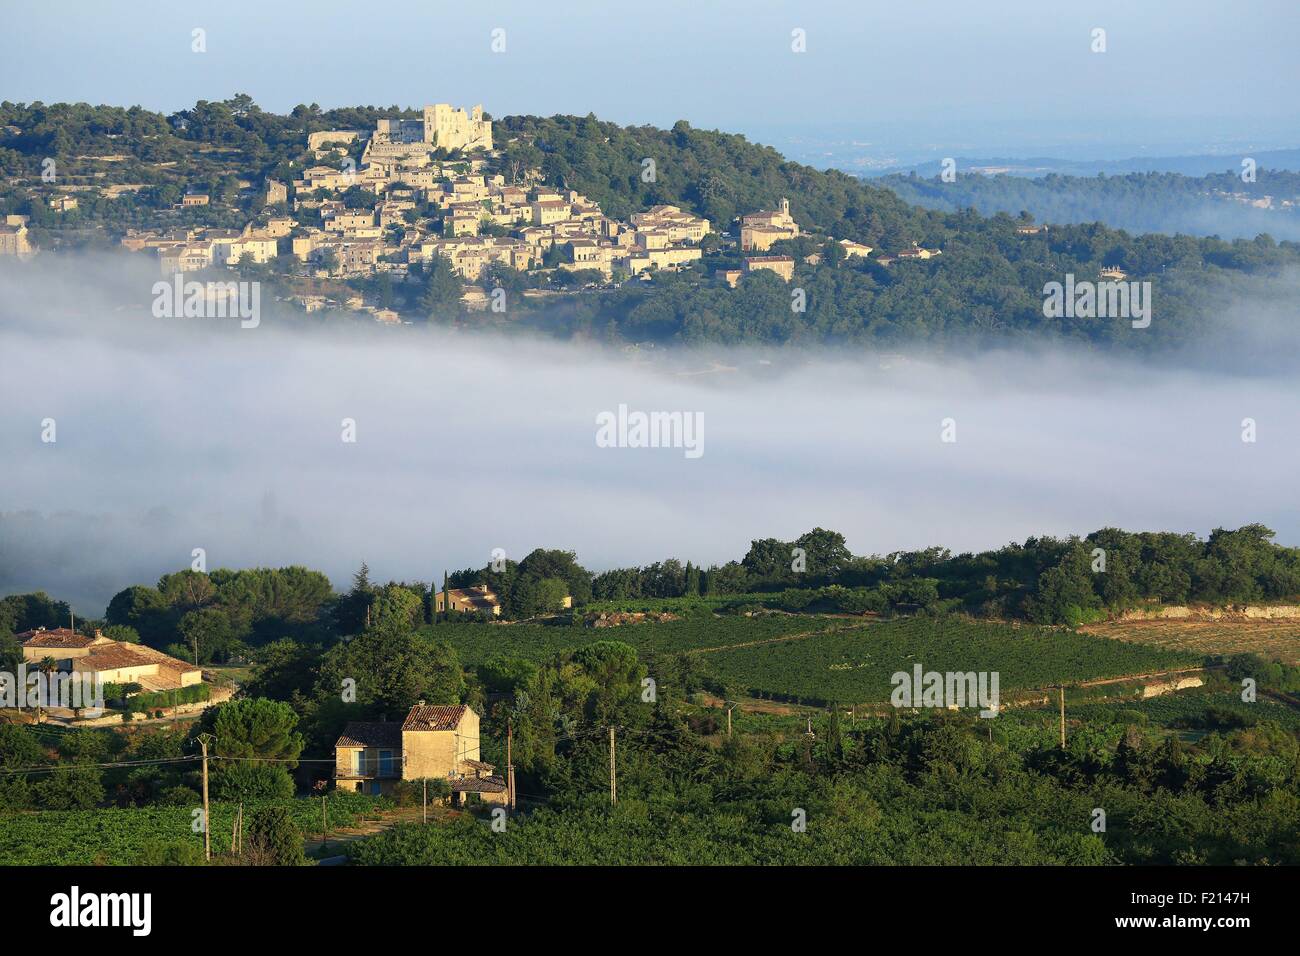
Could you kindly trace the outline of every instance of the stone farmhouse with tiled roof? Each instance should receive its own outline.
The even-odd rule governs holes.
[[[66,628],[39,628],[14,635],[21,645],[25,663],[38,663],[46,659],[52,659],[60,671],[93,674],[107,684],[138,684],[142,690],[150,692],[173,690],[202,683],[201,668],[146,646],[117,641],[105,637],[98,631],[91,637]]]
[[[371,794],[391,793],[399,780],[444,779],[449,781],[454,803],[464,803],[467,794],[476,793],[482,801],[505,804],[507,797],[505,781],[494,773],[495,767],[480,758],[480,719],[473,709],[464,705],[427,705],[422,703],[412,707],[403,722],[365,721],[348,723],[336,743],[335,781],[337,788]]]

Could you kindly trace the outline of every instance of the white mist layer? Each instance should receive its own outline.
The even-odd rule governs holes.
[[[709,350],[674,362],[634,363],[622,354],[583,346],[422,329],[238,327],[238,320],[154,319],[147,312],[154,272],[112,260],[43,260],[0,271],[0,594],[42,589],[96,616],[116,590],[189,565],[193,548],[205,548],[209,568],[301,564],[324,571],[340,586],[364,558],[376,579],[440,580],[444,569],[484,565],[498,546],[517,559],[537,546],[571,548],[591,570],[676,557],[704,564],[741,557],[756,536],[792,537],[817,525],[841,531],[856,554],[931,546],[974,551],[1039,534],[1085,533],[1102,526],[1200,532],[1262,520],[1287,544],[1300,541],[1293,480],[1300,462],[1300,385],[1285,377],[1248,378],[1186,368],[1162,369],[1061,353],[989,354],[967,360]],[[681,448],[598,448],[595,418],[622,405],[632,410],[703,413],[703,456],[691,460]],[[57,442],[42,443],[42,419],[57,421]],[[357,442],[341,441],[343,418],[356,420]],[[956,443],[941,442],[942,420],[955,419]],[[1257,422],[1257,442],[1241,441],[1244,418]],[[715,362],[735,370],[686,376]]]

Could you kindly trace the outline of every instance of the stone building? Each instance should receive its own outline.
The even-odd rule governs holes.
[[[463,803],[466,794],[477,793],[483,801],[504,804],[507,798],[505,781],[494,773],[494,766],[480,760],[480,718],[470,707],[463,705],[428,705],[421,703],[412,707],[403,722],[374,721],[348,723],[336,744],[335,780],[337,788],[377,795],[391,793],[400,780],[445,779],[450,783],[454,803]]]

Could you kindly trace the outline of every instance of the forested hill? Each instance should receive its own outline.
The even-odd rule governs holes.
[[[792,215],[808,235],[776,244],[772,252],[796,257],[794,285],[807,293],[806,312],[791,311],[790,288],[765,275],[749,277],[738,290],[690,281],[663,281],[652,295],[637,291],[609,298],[595,314],[567,314],[573,326],[616,330],[628,339],[785,343],[849,343],[892,347],[915,343],[1007,344],[1030,339],[1052,339],[1160,353],[1194,342],[1221,318],[1225,305],[1255,291],[1257,278],[1300,265],[1300,245],[1263,236],[1234,241],[1178,235],[1134,235],[1096,222],[1060,226],[1032,235],[1019,231],[1032,217],[984,216],[972,209],[928,210],[907,202],[891,190],[836,171],[820,171],[785,160],[773,149],[748,142],[743,136],[695,129],[680,121],[671,130],[619,126],[589,117],[506,117],[497,138],[514,163],[540,166],[547,179],[586,194],[617,216],[658,203],[678,204],[710,219],[718,230],[733,230],[733,217],[790,198]],[[1118,266],[1133,280],[1153,281],[1153,319],[1150,329],[1133,329],[1128,321],[1103,318],[1044,318],[1043,287],[1071,272],[1079,279],[1095,279],[1103,266]],[[875,260],[915,245],[943,250],[935,259],[879,265]],[[874,247],[870,259],[843,260],[824,238],[853,240]],[[741,255],[724,247],[712,257],[712,270],[739,267]],[[653,161],[653,177],[643,176],[647,160]]]
[[[912,345],[999,346],[1045,340],[1163,355],[1202,338],[1236,302],[1257,304],[1266,279],[1300,266],[1300,245],[1263,236],[1239,240],[1132,234],[1097,223],[1065,225],[1030,233],[1025,218],[920,208],[889,190],[839,172],[813,170],[737,135],[695,129],[681,121],[669,129],[617,126],[588,115],[494,119],[498,155],[490,168],[513,179],[538,168],[547,183],[578,190],[620,219],[659,203],[676,204],[709,218],[716,233],[705,239],[703,261],[592,295],[556,295],[521,305],[497,324],[557,336],[671,343],[826,344],[895,349]],[[267,112],[242,95],[165,116],[137,108],[0,103],[0,213],[28,215],[38,247],[115,246],[128,228],[153,228],[187,189],[212,194],[213,204],[183,213],[192,224],[233,229],[266,214],[259,184],[268,177],[289,180],[314,157],[305,149],[308,132],[337,128],[370,129],[377,118],[411,112],[370,106],[327,111],[302,105],[284,116]],[[1134,329],[1128,318],[1044,317],[1044,287],[1049,283],[1096,279],[1104,266],[1119,267],[1130,281],[1152,282],[1150,327]],[[785,196],[805,235],[775,244],[768,254],[794,257],[794,275],[788,284],[769,271],[746,275],[735,289],[718,280],[719,271],[742,268],[735,216],[774,207]],[[134,184],[137,191],[112,198],[79,191],[80,207],[68,215],[51,212],[40,179],[44,158],[56,158],[61,183]],[[848,239],[873,247],[870,257],[846,258],[835,241]],[[490,281],[521,289],[539,278],[495,271]],[[927,259],[888,259],[915,245],[942,253]],[[447,310],[415,316],[457,321],[455,293]],[[372,278],[348,280],[361,292],[372,295]]]
[[[1238,173],[1222,172],[1198,177],[1156,172],[1090,176],[1051,175],[1036,178],[1011,175],[958,174],[953,182],[944,182],[939,176],[893,175],[871,181],[890,189],[907,202],[947,212],[972,207],[984,215],[1027,211],[1040,221],[1056,223],[1103,222],[1112,227],[1138,232],[1182,233],[1227,238],[1252,238],[1264,232],[1280,240],[1300,240],[1300,172],[1259,168],[1252,182],[1244,182]]]
[[[790,198],[794,216],[802,226],[842,238],[852,236],[886,251],[906,248],[914,241],[924,244],[945,239],[944,218],[902,201],[888,189],[874,187],[839,171],[822,172],[785,160],[775,149],[750,142],[742,135],[695,129],[682,120],[668,130],[648,126],[622,127],[590,117],[508,117],[499,123],[497,139],[509,156],[542,169],[548,181],[582,192],[617,219],[660,203],[685,206],[724,231],[738,215],[775,207],[781,196]],[[644,175],[647,159],[653,163],[652,175]]]

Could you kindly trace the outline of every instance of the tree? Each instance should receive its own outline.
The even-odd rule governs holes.
[[[591,601],[592,585],[592,576],[587,570],[577,563],[575,552],[560,550],[548,550],[539,548],[528,554],[518,565],[518,575],[537,579],[550,578],[558,578],[564,581],[575,606],[583,605]]]
[[[140,635],[136,629],[128,625],[109,625],[103,628],[103,635],[108,638],[119,642],[136,644],[140,643],[141,639]]]
[[[132,627],[144,641],[152,646],[157,646],[165,642],[169,635],[170,625],[167,601],[156,589],[137,585],[119,592],[111,599],[107,607],[105,617],[108,625]]]
[[[844,758],[843,737],[838,707],[832,705],[828,712],[827,727],[825,745],[825,753],[828,764],[834,769]]]
[[[565,581],[559,578],[536,578],[529,576],[520,576],[515,581],[511,594],[511,616],[518,618],[524,618],[556,612],[563,608],[565,599],[568,595],[568,587]]]
[[[842,534],[817,527],[796,539],[795,546],[805,550],[808,572],[813,575],[824,576],[834,575],[851,560],[852,556],[846,546],[845,539]]]
[[[50,773],[47,778],[32,786],[33,802],[38,808],[50,810],[87,810],[95,807],[105,798],[101,772],[91,768],[59,768]]]
[[[247,844],[245,854],[249,861],[255,865],[288,866],[302,865],[306,862],[303,847],[303,838],[288,807],[281,805],[257,807],[249,812],[246,826]]]
[[[215,608],[202,608],[185,614],[180,620],[176,630],[191,649],[192,659],[196,665],[229,656],[235,643],[234,631],[227,613]]]
[[[448,260],[441,256],[434,256],[426,268],[424,285],[421,297],[421,306],[431,319],[458,309],[463,286]]]
[[[33,593],[10,595],[0,600],[0,634],[20,633],[27,630],[42,627],[53,628],[67,625],[70,609],[66,602],[53,600],[43,590]]]
[[[374,628],[384,628],[409,631],[423,622],[423,601],[410,588],[394,584],[389,584],[379,591],[372,606],[369,627]]]
[[[587,718],[597,723],[617,722],[618,718],[640,702],[641,680],[645,675],[645,668],[639,661],[635,648],[618,641],[598,641],[573,651],[572,662],[576,668],[561,668],[562,695],[576,704]]]
[[[375,599],[376,589],[370,581],[368,565],[363,561],[358,571],[354,573],[352,588],[339,599],[334,611],[336,629],[342,634],[349,635],[360,633],[367,626],[370,615],[370,609]]]
[[[750,548],[741,562],[746,572],[758,578],[767,578],[782,577],[788,575],[792,559],[792,544],[773,538],[752,540]]]
[[[247,696],[268,698],[274,700],[288,701],[310,693],[315,680],[315,667],[319,653],[313,648],[287,639],[266,644],[255,652],[252,674],[243,684],[242,690]]]
[[[335,645],[322,657],[315,696],[317,700],[338,699],[346,681],[355,681],[356,702],[374,713],[405,713],[421,699],[433,705],[461,703],[465,689],[462,668],[455,652],[447,642],[427,639],[408,631],[377,627],[348,642]]]
[[[216,739],[212,752],[217,759],[211,774],[213,789],[219,799],[283,798],[291,795],[293,790],[290,774],[304,746],[304,739],[297,731],[298,717],[289,704],[260,698],[245,698],[227,702],[205,711],[190,734],[191,741],[200,733],[211,733]]]

